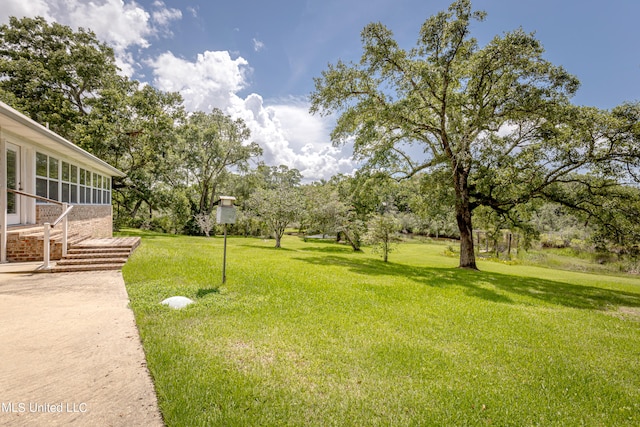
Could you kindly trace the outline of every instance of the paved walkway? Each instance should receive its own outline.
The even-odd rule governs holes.
[[[162,420],[132,312],[128,307],[128,297],[120,271],[51,274],[47,273],[31,273],[39,263],[0,266],[0,426],[62,425],[123,426],[163,426]]]

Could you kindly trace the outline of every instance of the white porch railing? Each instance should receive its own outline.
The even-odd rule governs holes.
[[[73,205],[69,205],[65,203],[39,196],[12,189],[7,189],[7,191],[15,194],[33,198],[39,200],[60,205],[62,206],[63,212],[53,223],[44,222],[44,237],[43,262],[42,269],[50,269],[50,237],[51,229],[57,226],[62,220],[62,254],[63,258],[67,254],[68,242],[68,214],[73,209]]]
[[[67,252],[68,232],[68,220],[67,215],[73,208],[73,206],[68,206],[66,202],[62,204],[63,212],[53,223],[44,222],[44,246],[43,269],[50,269],[50,232],[58,223],[63,222],[62,229],[63,236],[62,241],[62,257],[66,256]]]

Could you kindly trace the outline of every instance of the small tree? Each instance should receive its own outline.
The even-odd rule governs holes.
[[[362,233],[365,225],[363,221],[358,218],[355,210],[343,203],[342,204],[342,209],[338,213],[336,219],[336,230],[343,235],[351,246],[353,250],[357,252],[361,251],[360,246]]]
[[[200,229],[206,236],[206,237],[210,237],[210,233],[215,227],[215,220],[213,216],[209,214],[203,213],[199,213],[194,216],[197,224]]]
[[[285,231],[286,227],[296,220],[299,216],[303,205],[302,199],[297,189],[282,186],[274,189],[259,189],[252,195],[249,201],[249,206],[261,219],[272,233],[276,241],[275,248],[281,248],[281,239]]]
[[[365,242],[373,245],[373,251],[382,254],[384,262],[388,262],[388,254],[395,248],[395,244],[400,241],[398,235],[401,225],[399,221],[395,216],[388,214],[376,214],[367,222],[367,227],[368,229],[364,237]]]

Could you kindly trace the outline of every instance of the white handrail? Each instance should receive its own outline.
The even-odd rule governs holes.
[[[68,206],[64,212],[57,218],[51,226],[52,228],[56,226],[61,220],[65,218],[68,213],[72,210],[74,206],[72,205],[70,206]],[[63,203],[63,209],[65,208],[67,204],[65,203]]]
[[[44,223],[44,234],[43,269],[50,269],[50,230],[54,227],[61,221],[63,221],[63,231],[62,252],[62,256],[66,256],[68,247],[68,214],[73,209],[73,205],[69,205],[65,203],[17,190],[7,188],[7,192],[8,192],[44,201],[48,203],[54,203],[62,206],[63,212],[53,223]]]
[[[63,225],[62,232],[63,230],[62,249],[62,257],[66,256],[67,252],[68,228],[68,214],[73,209],[73,205],[69,206],[65,203],[62,203],[63,213],[52,223],[44,223],[44,238],[43,269],[50,269],[50,230],[54,227],[61,221],[63,221]]]

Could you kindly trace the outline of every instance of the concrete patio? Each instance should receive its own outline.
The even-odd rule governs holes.
[[[0,361],[0,424],[9,426],[58,425],[163,426],[152,381],[146,366],[146,362],[121,272],[113,271],[48,274],[32,273],[41,263],[0,264]]]

